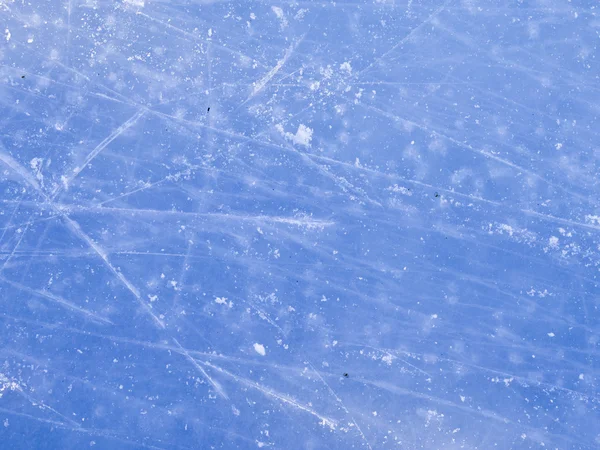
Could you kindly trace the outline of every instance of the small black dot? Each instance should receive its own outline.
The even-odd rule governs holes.
[[[25,77],[25,75],[22,75],[21,78],[24,79]]]
[[[344,373],[343,376],[347,378],[349,377],[349,374],[348,373]]]
[[[207,112],[210,112],[210,107],[208,107],[207,110]]]
[[[437,192],[436,191],[434,195],[437,199],[439,197],[439,193]]]

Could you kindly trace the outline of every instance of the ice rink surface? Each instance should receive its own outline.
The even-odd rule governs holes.
[[[600,7],[596,1],[542,0],[354,0],[329,1],[93,0],[0,0],[0,447],[7,449],[449,449],[599,449],[600,313],[598,309],[600,256]]]

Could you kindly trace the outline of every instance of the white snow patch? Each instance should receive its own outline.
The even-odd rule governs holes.
[[[580,380],[584,380],[584,375],[582,372],[580,375],[579,373],[578,379]]]
[[[347,72],[349,74],[353,73],[352,72],[352,68],[350,63],[346,61],[340,65],[340,69]]]
[[[551,236],[549,239],[549,247],[553,249],[557,249],[559,245],[559,238],[555,236]]]
[[[389,365],[392,365],[394,357],[390,354],[387,354],[381,358],[382,361]]]
[[[272,6],[271,8],[272,10],[280,21],[281,25],[281,28],[284,28],[288,26],[288,22],[286,18],[282,8],[277,6]]]
[[[5,30],[5,37],[7,42],[10,41],[11,37],[11,33],[7,27]]]
[[[547,296],[552,296],[554,295],[546,290],[548,289],[544,289],[544,291],[540,291],[536,290],[533,288],[530,289],[530,290],[526,292],[527,294],[528,295],[532,297],[536,296],[540,298],[544,298]]]
[[[386,190],[396,193],[400,193],[400,194],[408,196],[412,196],[412,193],[409,188],[403,187],[396,184],[394,184],[394,185],[387,188]]]
[[[283,125],[279,124],[275,127],[286,139],[291,141],[295,144],[304,146],[309,147],[312,139],[313,131],[312,129],[303,124],[300,124],[295,134],[288,132],[284,132]]]
[[[0,373],[0,397],[2,397],[5,390],[9,390],[13,391],[17,390],[21,390],[20,386],[16,382],[11,380],[7,378],[4,374]]]
[[[591,224],[598,225],[600,225],[600,216],[596,215],[589,215],[589,214],[585,216],[586,221]]]
[[[253,346],[255,351],[262,356],[264,356],[266,355],[266,351],[264,345],[257,343],[256,342]]]
[[[233,304],[230,300],[228,303],[228,299],[224,297],[216,297],[215,299],[215,303],[222,305],[224,305],[230,308],[232,308]]]
[[[35,171],[36,178],[39,180],[42,185],[44,180],[41,171],[43,164],[44,160],[41,158],[36,157],[31,159],[30,164],[31,168]]]
[[[555,333],[551,332],[550,332],[546,334],[550,337],[555,337]]]

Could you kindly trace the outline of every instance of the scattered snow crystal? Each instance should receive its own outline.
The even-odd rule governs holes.
[[[266,355],[266,351],[264,345],[257,343],[254,344],[254,349],[256,352],[262,356],[264,356]]]

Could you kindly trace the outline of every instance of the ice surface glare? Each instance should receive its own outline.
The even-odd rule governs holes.
[[[591,1],[528,0],[506,1],[443,0],[241,1],[216,0],[0,0],[0,109],[0,323],[0,415],[2,448],[319,449],[596,449],[600,447],[598,274],[600,270],[599,6]]]

